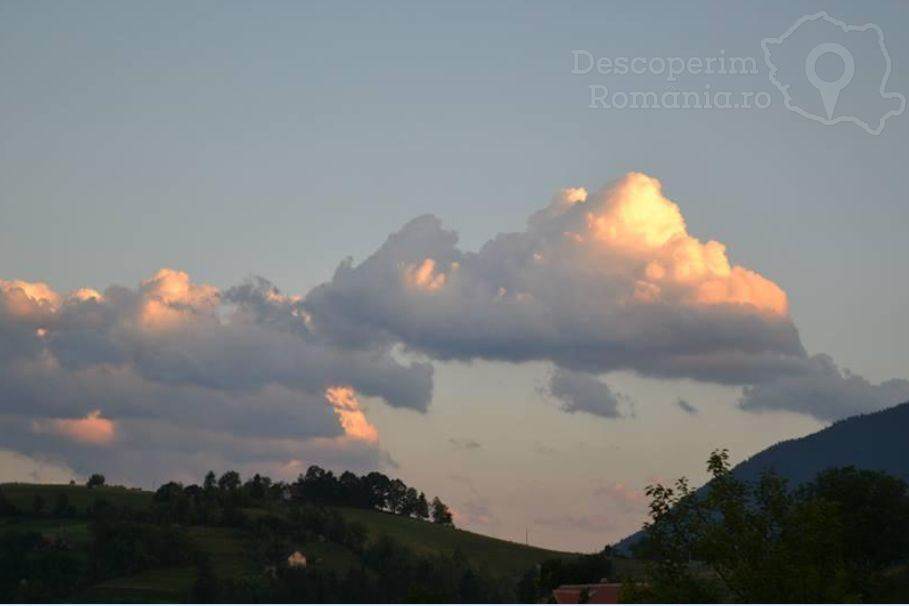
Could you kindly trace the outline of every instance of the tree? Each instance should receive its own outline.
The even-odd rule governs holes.
[[[429,519],[430,515],[429,506],[424,492],[420,492],[418,498],[415,512],[417,517],[424,520]]]
[[[232,470],[223,474],[218,481],[218,487],[223,492],[234,492],[241,486],[241,479],[238,472]]]
[[[312,502],[324,504],[329,503],[338,503],[341,495],[341,487],[338,480],[331,471],[327,471],[316,465],[311,465],[304,476],[300,476],[295,484],[295,491],[298,498]]]
[[[437,524],[448,525],[453,525],[452,515],[447,505],[444,504],[438,497],[434,497],[432,504],[432,521]]]
[[[903,480],[888,475],[882,472],[845,467],[824,471],[802,489],[802,498],[821,499],[835,504],[841,519],[846,556],[850,566],[860,573],[890,565],[909,555],[909,499],[907,485]]]
[[[0,601],[9,603],[64,602],[79,586],[85,577],[85,560],[69,550],[52,548],[39,532],[14,529],[6,529],[0,535]]]
[[[171,481],[159,487],[153,497],[154,502],[167,503],[173,501],[183,496],[183,486],[181,483]]]
[[[266,498],[268,494],[268,490],[272,482],[270,478],[266,476],[264,477],[257,473],[253,477],[246,482],[244,486],[244,491],[253,501],[260,501]]]
[[[400,512],[402,515],[411,516],[416,513],[419,503],[419,499],[417,491],[414,488],[410,487],[406,489],[403,499]]]
[[[203,486],[204,491],[209,494],[213,492],[217,487],[217,480],[214,471],[210,470],[204,477]]]
[[[190,596],[192,602],[199,603],[217,603],[219,595],[219,583],[207,554],[204,554],[197,557],[196,568],[196,579],[191,589]]]
[[[346,504],[356,507],[371,507],[369,495],[365,487],[365,477],[362,481],[356,474],[346,471],[339,476],[339,484],[342,501]]]
[[[881,474],[842,470],[826,471],[804,489],[790,491],[783,479],[768,471],[753,482],[740,481],[731,473],[727,450],[712,452],[707,465],[712,478],[702,490],[693,491],[683,477],[671,487],[658,484],[647,487],[651,519],[646,525],[645,553],[649,553],[651,564],[647,586],[634,588],[637,598],[652,602],[668,600],[678,602],[742,601],[747,602],[817,602],[862,601],[873,597],[874,577],[908,545],[909,535],[890,543],[890,534],[900,534],[906,526],[907,498],[905,484]],[[887,519],[880,525],[874,517]]]
[[[368,497],[370,507],[377,509],[389,509],[388,496],[391,482],[389,478],[383,474],[378,472],[371,472],[363,478],[364,487]]]
[[[32,510],[33,514],[37,515],[41,515],[44,513],[46,506],[45,500],[40,494],[36,494],[32,501]]]
[[[402,513],[407,490],[407,487],[405,483],[399,479],[395,479],[390,482],[387,495],[387,503],[390,510],[395,513]]]
[[[305,476],[303,477],[303,481],[312,483],[316,483],[322,479],[326,475],[326,471],[318,465],[312,465],[307,468]]]
[[[5,496],[1,490],[0,493],[0,516],[10,516],[17,515],[19,512],[17,507],[11,502]]]
[[[92,488],[104,486],[106,480],[104,475],[97,473],[93,473],[90,477],[86,484],[87,487],[91,489]]]
[[[527,570],[518,583],[516,590],[518,603],[525,604],[539,603],[540,594],[539,579],[539,573],[536,566]]]
[[[53,509],[53,515],[56,517],[66,518],[74,516],[76,512],[74,507],[70,504],[68,496],[64,493],[61,492],[56,494]]]

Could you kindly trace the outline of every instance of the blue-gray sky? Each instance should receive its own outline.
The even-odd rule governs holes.
[[[265,276],[287,294],[305,296],[350,255],[358,265],[412,218],[433,213],[460,236],[459,249],[473,252],[500,232],[517,232],[564,187],[598,189],[634,170],[659,178],[665,195],[680,206],[691,236],[725,243],[729,259],[774,281],[788,294],[791,319],[808,354],[826,354],[872,383],[909,376],[909,282],[905,281],[909,222],[903,166],[909,154],[909,117],[892,116],[877,137],[850,123],[825,125],[789,111],[768,76],[760,40],[781,35],[801,16],[823,10],[848,24],[879,24],[893,65],[886,89],[909,94],[909,15],[901,2],[740,4],[716,3],[132,3],[3,2],[0,16],[0,279],[48,283],[58,292],[120,284],[133,289],[164,266],[187,271],[193,281],[227,289],[251,275]],[[654,477],[702,476],[702,462],[712,446],[729,446],[740,459],[776,441],[815,430],[836,416],[769,410],[767,401],[790,393],[777,387],[754,395],[759,411],[737,409],[740,387],[702,383],[686,377],[644,378],[631,367],[602,376],[610,416],[587,412],[598,405],[575,404],[575,414],[565,414],[547,387],[554,357],[443,362],[440,351],[402,337],[414,357],[436,368],[427,413],[388,403],[404,395],[358,389],[391,471],[450,500],[466,526],[503,537],[522,538],[526,526],[537,543],[586,550],[633,531],[642,511],[639,490]],[[608,57],[754,57],[759,73],[742,76],[687,75],[668,83],[664,75],[573,75],[572,50]],[[613,91],[722,89],[766,92],[771,107],[750,110],[590,109],[590,85],[606,85]],[[0,468],[7,476],[26,473],[22,456],[8,454]],[[858,69],[851,88],[875,88],[874,75]],[[681,397],[700,412],[690,416],[675,406]],[[0,445],[21,454],[29,449],[18,443]]]

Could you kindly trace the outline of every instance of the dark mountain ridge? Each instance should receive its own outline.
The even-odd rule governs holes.
[[[827,428],[804,437],[780,442],[756,454],[735,467],[732,472],[740,479],[753,480],[764,470],[772,470],[789,480],[793,486],[813,479],[820,471],[833,467],[853,466],[859,468],[886,472],[909,482],[909,402],[876,412],[854,416],[835,422]]]
[[[770,470],[787,479],[793,487],[813,479],[820,472],[830,468],[850,466],[858,468],[884,472],[909,482],[909,402],[876,412],[858,415],[841,420],[813,434],[777,443],[754,455],[734,467],[732,472],[737,478],[750,481],[758,478],[761,473]],[[614,547],[620,551],[625,551],[642,537],[642,530],[618,542]]]

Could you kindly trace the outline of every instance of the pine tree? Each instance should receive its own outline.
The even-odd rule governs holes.
[[[452,516],[450,510],[438,497],[434,497],[432,504],[432,519],[434,523],[445,525],[453,525]]]

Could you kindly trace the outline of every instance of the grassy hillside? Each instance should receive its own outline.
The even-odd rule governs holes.
[[[449,553],[459,551],[472,561],[496,573],[509,575],[520,574],[539,562],[569,554],[498,539],[466,531],[376,511],[346,508],[340,508],[345,517],[366,527],[371,540],[384,534],[394,538],[418,553]]]
[[[80,485],[58,484],[41,484],[9,483],[0,485],[0,489],[6,498],[22,511],[27,512],[32,510],[32,504],[36,496],[40,496],[48,508],[53,507],[54,499],[60,494],[65,494],[73,507],[80,513],[84,513],[88,506],[97,500],[102,498],[116,505],[122,505],[137,509],[146,508],[151,502],[152,493],[147,491],[122,487],[98,487],[90,489]]]
[[[432,555],[460,553],[466,560],[496,576],[515,578],[538,563],[570,554],[528,546],[411,518],[370,510],[343,507],[336,509],[346,521],[363,525],[369,543],[386,535],[418,554]],[[78,551],[86,552],[90,541],[89,523],[85,517],[86,509],[99,498],[115,505],[126,505],[134,509],[147,509],[152,503],[152,492],[118,487],[89,488],[72,485],[44,485],[15,483],[0,485],[3,495],[24,514],[17,517],[0,518],[0,534],[10,530],[31,530],[46,536],[64,539]],[[76,601],[121,602],[184,601],[196,578],[196,568],[191,565],[146,570],[134,575],[106,580],[73,597]],[[187,528],[192,547],[206,554],[216,575],[220,578],[238,579],[250,574],[261,573],[248,552],[248,536],[239,528],[191,526]],[[321,538],[295,546],[306,555],[311,567],[342,573],[358,565],[358,556],[342,545]],[[38,496],[45,502],[44,511],[50,512],[59,494],[65,494],[76,511],[76,518],[58,519],[47,513],[39,516],[33,514],[33,504]],[[251,518],[266,515],[282,515],[278,509],[270,510],[243,510]]]
[[[338,508],[346,519],[362,524],[373,541],[384,534],[420,553],[451,553],[458,549],[469,559],[488,566],[497,572],[506,573],[521,572],[541,561],[569,554],[494,538],[467,531],[377,511],[342,507]],[[81,515],[92,502],[102,498],[116,505],[126,505],[139,509],[147,507],[151,502],[152,492],[120,487],[87,488],[79,485],[59,485],[14,483],[0,485],[0,489],[10,502],[24,512],[30,512],[35,496],[41,496],[48,508],[52,507],[56,496],[61,493],[66,494],[70,502]],[[51,529],[63,521],[69,528],[78,528],[87,538],[87,526],[83,520],[36,520],[28,523],[39,529]]]

